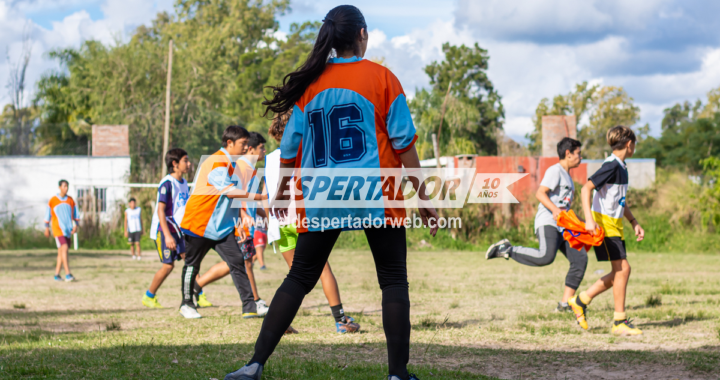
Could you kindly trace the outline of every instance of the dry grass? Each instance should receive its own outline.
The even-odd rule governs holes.
[[[577,330],[572,315],[552,311],[560,297],[568,262],[561,256],[548,268],[531,268],[500,259],[488,262],[477,252],[410,252],[409,257],[413,328],[410,366],[424,376],[447,379],[486,378],[482,375],[510,378],[717,378],[720,373],[720,277],[716,276],[720,261],[717,255],[629,254],[633,270],[628,297],[628,315],[646,334],[635,338],[616,338],[609,334],[613,310],[611,293],[600,296],[589,308],[590,332]],[[71,263],[77,283],[53,282],[54,251],[0,252],[0,293],[6,306],[0,307],[0,378],[46,376],[102,378],[102,367],[116,377],[165,378],[181,367],[198,378],[218,377],[249,358],[262,320],[241,320],[238,296],[229,277],[205,288],[215,307],[200,310],[205,318],[189,322],[179,317],[179,266],[157,294],[165,309],[149,310],[139,302],[158,264],[153,253],[146,252],[146,260],[136,262],[116,252],[71,252]],[[268,379],[319,378],[381,378],[386,355],[381,314],[381,300],[370,252],[337,250],[329,259],[340,284],[345,310],[363,326],[360,334],[338,336],[320,285],[306,299],[293,325],[301,334],[285,337],[269,364]],[[262,298],[269,301],[288,270],[281,256],[267,253],[268,271],[255,270]],[[609,265],[590,260],[583,289],[598,278],[597,269],[609,270]],[[202,266],[207,269],[220,258],[212,252]],[[24,303],[25,309],[12,307]]]

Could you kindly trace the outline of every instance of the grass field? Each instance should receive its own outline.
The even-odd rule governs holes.
[[[545,268],[530,268],[502,259],[487,262],[480,252],[410,252],[409,257],[413,326],[410,369],[422,379],[628,379],[719,379],[720,371],[720,256],[713,254],[629,254],[633,269],[628,300],[629,315],[646,334],[633,338],[615,338],[609,332],[613,309],[611,293],[597,298],[589,308],[590,332],[580,332],[570,314],[552,312],[561,293],[568,262],[560,255],[554,264]],[[178,315],[180,271],[178,266],[157,295],[165,310],[145,309],[139,301],[158,265],[155,253],[145,251],[145,259],[137,263],[118,251],[71,251],[71,262],[77,283],[59,283],[52,280],[55,256],[54,250],[0,251],[0,378],[137,379],[159,378],[219,379],[248,360],[262,320],[242,320],[239,299],[229,278],[207,287],[208,298],[217,306],[200,310],[204,319],[188,321]],[[361,334],[336,335],[328,306],[319,285],[305,301],[293,325],[301,334],[285,337],[266,367],[265,379],[384,379],[386,351],[382,329],[379,291],[371,258],[368,251],[336,250],[330,259],[339,282],[345,308],[362,326]],[[281,256],[267,253],[268,271],[256,271],[262,297],[269,301],[288,270]],[[609,270],[609,264],[597,263],[591,258],[583,288]],[[220,258],[211,252],[202,266],[206,269]]]

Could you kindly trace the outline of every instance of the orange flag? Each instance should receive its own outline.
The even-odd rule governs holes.
[[[563,237],[573,249],[581,250],[584,246],[587,252],[591,246],[597,246],[601,245],[604,238],[604,232],[600,226],[594,234],[592,234],[586,231],[584,222],[580,221],[573,211],[569,210],[570,211],[562,211],[557,218],[557,225],[564,228]]]

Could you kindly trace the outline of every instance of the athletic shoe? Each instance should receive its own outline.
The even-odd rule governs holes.
[[[137,257],[137,261],[141,261],[141,256],[138,255]]]
[[[642,331],[634,326],[630,320],[627,319],[618,323],[614,323],[611,331],[613,335],[626,336],[631,336],[642,335],[643,333]]]
[[[131,256],[131,260],[135,261],[136,259],[136,257],[135,256]]]
[[[578,296],[573,296],[568,302],[569,305],[574,313],[576,317],[577,322],[580,327],[585,330],[588,330],[588,324],[586,318],[586,306],[580,306],[578,303]]]
[[[558,312],[571,312],[572,310],[567,302],[558,302],[558,304],[555,310],[553,311]]]
[[[70,282],[75,281],[75,277],[71,274],[67,274],[65,277],[65,280],[66,282]]]
[[[413,374],[409,374],[409,380],[418,380],[420,379]],[[388,380],[401,380],[399,377],[395,376],[388,376]]]
[[[179,312],[182,315],[187,319],[198,319],[203,317],[198,313],[196,309],[188,305],[182,305]]]
[[[262,266],[258,269],[262,270],[266,270],[267,269],[265,265]]]
[[[54,280],[57,281],[62,281],[62,279],[60,275],[54,275]]]
[[[226,375],[224,379],[227,380],[260,380],[263,369],[263,365],[256,363],[245,365],[245,366],[236,371]]]
[[[346,333],[350,333],[359,331],[360,327],[360,325],[356,323],[354,323],[354,319],[351,317],[346,317],[346,321],[345,323],[341,322],[336,322],[336,330],[337,332],[342,334]]]
[[[205,294],[204,293],[197,296],[197,306],[205,308],[206,307],[210,307],[214,305],[209,301],[207,299]]]
[[[289,326],[286,330],[284,334],[285,335],[298,334],[299,332],[291,326]]]
[[[269,309],[264,300],[261,299],[257,301],[256,302],[257,316],[259,317],[263,317],[268,313]]]
[[[256,313],[242,313],[242,317],[243,319],[247,319],[258,318],[258,313],[254,312]]]
[[[506,260],[509,259],[509,251],[512,246],[508,239],[504,239],[494,244],[489,247],[486,253],[486,258],[487,260],[500,257],[504,257]]]
[[[142,300],[142,304],[147,307],[152,308],[162,308],[157,299],[157,297],[150,297],[146,295],[148,294],[144,294]]]

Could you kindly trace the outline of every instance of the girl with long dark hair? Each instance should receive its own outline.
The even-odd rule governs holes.
[[[292,109],[292,115],[286,126],[281,143],[281,169],[312,170],[318,168],[375,171],[404,168],[419,172],[420,164],[414,145],[417,138],[404,93],[398,80],[387,68],[363,59],[368,43],[367,25],[361,12],[355,6],[343,5],[332,9],[325,18],[312,51],[307,60],[299,69],[285,77],[282,86],[273,87],[274,97],[264,102],[267,112],[282,114]],[[418,380],[408,372],[410,333],[410,302],[408,293],[406,231],[403,224],[396,222],[405,218],[405,209],[384,207],[370,208],[302,208],[298,204],[298,212],[302,220],[298,224],[299,235],[290,272],[275,294],[256,343],[254,355],[246,366],[226,376],[226,380],[259,380],[264,366],[299,309],[305,295],[313,289],[319,278],[336,241],[343,229],[352,229],[351,218],[373,217],[373,226],[363,228],[373,254],[382,295],[382,316],[388,351],[389,380]],[[433,236],[437,231],[437,212],[427,201],[419,211],[425,225],[430,225]],[[333,218],[340,221],[339,228],[330,229],[309,225],[306,221],[318,217]],[[290,199],[286,192],[278,191],[274,204]],[[421,196],[425,193],[422,183],[413,181],[416,190]],[[285,189],[290,179],[283,176],[278,188]],[[287,210],[274,207],[281,217]],[[375,219],[383,220],[382,224],[375,225]],[[336,58],[329,58],[334,49]]]

